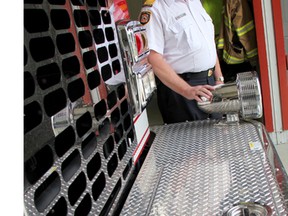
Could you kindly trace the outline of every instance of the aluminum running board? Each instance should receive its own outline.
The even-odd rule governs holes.
[[[287,186],[287,175],[279,164],[279,159],[274,148],[267,138],[265,129],[261,123],[242,122],[237,125],[223,125],[211,120],[151,127],[151,131],[156,133],[155,139],[132,188],[120,215],[165,215],[178,216],[189,215],[202,216],[221,215],[234,205],[240,202],[256,202],[268,205],[272,210],[272,215],[278,216],[287,215],[287,197],[288,193]]]

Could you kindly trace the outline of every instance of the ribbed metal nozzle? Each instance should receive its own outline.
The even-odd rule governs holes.
[[[246,72],[237,74],[236,82],[227,84],[218,85],[212,93],[213,97],[211,101],[204,100],[201,102],[197,102],[200,109],[207,113],[212,113],[231,114],[238,113],[245,119],[249,119],[260,118],[262,115],[262,101],[259,81],[256,72]]]

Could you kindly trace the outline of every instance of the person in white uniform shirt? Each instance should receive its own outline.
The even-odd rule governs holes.
[[[202,101],[201,98],[211,99],[212,95],[213,86],[224,82],[216,51],[214,36],[214,27],[211,19],[202,6],[200,0],[146,0],[141,10],[139,21],[146,27],[148,44],[150,51],[148,59],[159,82],[157,86],[157,94],[158,104],[164,123],[172,123],[188,121],[201,120],[209,118],[220,118],[220,114],[210,115],[203,112],[198,108],[197,103]]]

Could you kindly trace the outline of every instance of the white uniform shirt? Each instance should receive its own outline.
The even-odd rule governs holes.
[[[178,74],[189,72],[199,72],[211,68],[215,66],[217,56],[214,35],[214,26],[210,17],[202,6],[200,0],[155,0],[154,4],[150,7],[145,6],[141,10],[150,13],[150,19],[146,26],[148,42],[149,48],[163,55],[166,60]]]

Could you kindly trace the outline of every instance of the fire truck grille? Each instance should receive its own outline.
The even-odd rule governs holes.
[[[108,215],[115,211],[120,196],[126,185],[134,167],[132,156],[137,144],[133,122],[133,116],[123,81],[124,71],[113,13],[109,9],[106,0],[24,0],[24,206],[25,215]]]

